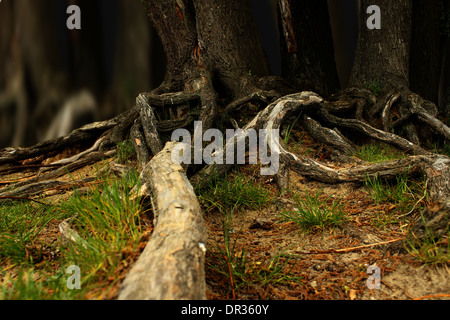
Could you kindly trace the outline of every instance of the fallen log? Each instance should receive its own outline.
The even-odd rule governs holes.
[[[153,233],[143,252],[126,277],[121,287],[118,298],[120,300],[206,300],[206,287],[204,271],[204,266],[206,235],[206,227],[199,204],[192,186],[186,176],[183,167],[172,162],[171,153],[178,143],[169,141],[164,149],[160,152],[146,165],[141,174],[142,185],[138,193],[150,196],[153,204],[155,224]]]

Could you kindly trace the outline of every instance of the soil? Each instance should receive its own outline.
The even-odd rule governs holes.
[[[274,180],[259,181],[277,197],[274,202],[260,210],[245,210],[234,214],[230,226],[230,242],[234,247],[234,256],[246,262],[243,276],[230,278],[226,263],[220,250],[225,250],[224,240],[223,215],[213,211],[204,213],[208,229],[206,265],[207,298],[213,300],[231,299],[248,300],[338,300],[421,299],[450,299],[450,270],[448,265],[428,265],[421,263],[405,250],[401,241],[405,236],[409,226],[414,217],[411,215],[395,223],[388,223],[380,226],[373,222],[380,217],[386,217],[393,208],[392,204],[377,205],[363,185],[354,183],[330,185],[308,180],[291,171],[290,176],[290,191],[278,197]],[[303,231],[296,223],[283,221],[278,214],[283,210],[293,210],[292,192],[315,192],[321,190],[325,202],[341,201],[349,220],[337,227]],[[43,242],[53,243],[60,240],[58,226],[59,221],[52,221],[39,235]],[[367,272],[368,266],[379,266],[381,278],[381,289],[368,289],[367,281],[370,276]],[[97,175],[112,159],[83,169],[71,174],[72,178]],[[58,264],[51,261],[61,252],[55,252],[52,244],[43,254],[44,260],[39,263]],[[278,275],[266,283],[275,264],[270,265],[277,257],[284,278]],[[70,194],[53,191],[48,192],[48,201],[62,201]],[[104,298],[113,299],[118,291],[116,287],[110,294],[103,294]],[[19,179],[20,175],[1,176],[0,180]],[[118,277],[123,278],[129,269],[124,268]],[[23,172],[22,177],[30,176],[32,172]],[[66,182],[71,177],[67,176],[59,179]],[[253,170],[249,165],[244,170]],[[128,260],[127,264],[130,268],[132,263]],[[145,242],[139,248],[144,249]]]
[[[292,281],[285,283],[269,283],[264,286],[250,281],[234,291],[235,299],[330,300],[343,299],[347,300],[412,299],[422,298],[433,299],[450,299],[450,270],[447,265],[435,266],[421,264],[416,260],[403,247],[402,242],[407,230],[407,221],[404,226],[397,224],[380,228],[374,226],[372,221],[376,215],[387,213],[389,206],[376,206],[368,192],[360,185],[354,184],[328,185],[316,182],[307,181],[291,171],[291,191],[309,191],[314,193],[321,189],[324,198],[339,199],[343,202],[350,219],[340,227],[304,232],[294,222],[283,222],[279,215],[280,210],[293,210],[293,202],[288,197],[278,198],[275,204],[258,211],[252,210],[238,213],[231,222],[231,243],[235,243],[238,254],[244,254],[249,265],[260,269],[266,267],[280,253],[295,256],[298,260],[291,259],[285,269],[291,277],[300,277],[299,283]],[[230,278],[214,270],[214,263],[221,263],[217,258],[217,246],[224,248],[222,218],[219,214],[206,216],[209,233],[207,279],[209,299],[232,299],[233,295]],[[369,289],[367,283],[370,276],[367,272],[368,267],[373,265],[379,266],[381,274],[381,285],[379,289]],[[372,244],[391,242],[383,245]]]

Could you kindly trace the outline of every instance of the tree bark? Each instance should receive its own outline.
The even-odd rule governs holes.
[[[263,49],[257,32],[257,28],[253,18],[249,0],[221,0],[212,2],[207,0],[198,0],[194,1],[200,49],[205,51],[206,58],[213,63],[213,72],[217,77],[218,80],[229,93],[234,94],[240,94],[241,88],[235,85],[240,82],[235,80],[247,74],[259,77],[270,75],[270,67]]]
[[[141,177],[143,184],[139,192],[145,196],[152,196],[153,207],[155,218],[155,228],[145,249],[123,283],[119,295],[119,300],[206,300],[206,286],[204,274],[205,245],[206,241],[206,227],[198,200],[190,183],[186,176],[182,167],[173,163],[171,159],[171,153],[178,143],[170,142],[161,152],[150,161],[141,173]]]
[[[403,0],[395,1],[381,0],[374,2],[362,0],[361,5],[358,45],[355,61],[350,81],[350,86],[361,89],[365,88],[371,90],[380,100],[374,104],[364,99],[357,101],[357,117],[361,118],[366,113],[369,117],[368,122],[376,126],[381,122],[385,131],[401,133],[415,145],[424,145],[432,149],[431,137],[433,130],[448,140],[448,127],[439,120],[435,118],[438,112],[436,105],[432,102],[422,98],[416,93],[411,92],[411,79],[417,89],[436,101],[439,61],[438,39],[436,33],[436,21],[423,22],[419,20],[433,19],[439,12],[427,2],[415,2],[414,7],[411,0]],[[381,11],[381,29],[370,29],[367,23],[369,15],[366,11],[370,5],[377,5]],[[431,54],[423,55],[417,52],[420,45],[425,45]],[[418,110],[425,111],[428,115],[416,117]],[[416,26],[413,31],[413,7]],[[420,63],[426,69],[417,68]],[[381,114],[381,120],[374,115]],[[411,105],[414,100],[417,106]],[[414,72],[410,73],[413,68]]]
[[[296,86],[299,91],[314,91],[325,97],[337,91],[340,87],[335,61],[333,39],[330,24],[327,0],[312,0],[306,1],[284,0],[278,0],[278,5],[280,37],[282,58],[282,76]]]
[[[157,30],[162,42],[167,57],[168,63],[165,81],[160,91],[154,93],[159,93],[183,90],[186,83],[191,91],[202,85],[195,82],[188,83],[188,79],[197,78],[198,69],[210,70],[214,76],[215,83],[220,84],[223,91],[233,94],[239,93],[240,89],[238,79],[244,75],[266,76],[270,74],[269,66],[257,34],[256,26],[253,20],[249,0],[236,0],[228,1],[220,0],[212,2],[203,0],[198,0],[191,2],[181,0],[164,1],[146,0],[144,2]]]
[[[198,119],[203,122],[203,130],[210,129],[218,115],[217,106],[218,99],[229,102],[251,95],[256,92],[288,87],[283,82],[270,76],[270,69],[258,35],[256,26],[253,19],[249,0],[216,1],[196,0],[192,2],[183,0],[160,1],[146,0],[144,3],[160,37],[168,60],[166,75],[165,79],[161,86],[151,92],[152,100],[166,100],[165,94],[183,91],[188,96],[194,93],[200,95]],[[173,106],[165,104],[154,113]],[[190,104],[191,100],[186,102],[190,110],[197,107]],[[274,93],[267,93],[271,98]],[[144,129],[147,124],[142,123]]]
[[[379,87],[380,91],[380,95],[384,96],[388,91],[393,89],[398,91],[402,91],[409,88],[409,67],[410,63],[409,58],[411,42],[411,29],[412,9],[411,0],[400,0],[396,1],[384,0],[373,1],[367,0],[361,0],[361,5],[359,27],[359,34],[355,60],[351,75],[349,87],[368,88]],[[381,10],[381,29],[370,30],[367,26],[367,20],[369,16],[366,11],[370,5],[378,5]]]
[[[190,75],[190,68],[192,68],[192,56],[197,45],[197,35],[193,10],[191,2],[171,0],[166,1],[150,0],[145,0],[143,2],[161,40],[167,60],[167,64],[165,80],[156,93],[164,93],[174,91],[182,91],[184,83]]]

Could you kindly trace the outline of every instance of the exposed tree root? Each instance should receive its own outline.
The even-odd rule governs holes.
[[[363,181],[365,178],[377,176],[391,178],[406,172],[417,172],[428,166],[436,167],[438,163],[448,163],[447,157],[435,155],[397,135],[380,130],[358,120],[341,118],[331,115],[323,106],[323,99],[312,92],[302,92],[304,93],[286,96],[269,105],[242,129],[242,133],[233,142],[235,147],[240,139],[245,139],[248,129],[280,129],[281,123],[290,115],[301,112],[305,113],[304,119],[306,125],[310,132],[315,132],[314,136],[322,143],[326,143],[347,153],[352,153],[356,147],[337,131],[322,127],[317,121],[305,114],[317,114],[331,124],[361,132],[372,138],[391,144],[407,152],[412,152],[422,156],[409,157],[405,159],[377,164],[369,164],[347,169],[335,169],[314,160],[287,152],[282,142],[277,143],[268,136],[267,138],[271,147],[272,152],[279,152],[282,161],[300,174],[323,182],[332,183]],[[194,184],[204,181],[204,175],[208,176],[214,172],[221,174],[230,166],[212,164],[204,168],[192,178]]]
[[[450,141],[450,128],[441,121],[434,116],[422,106],[424,104],[420,100],[422,99],[417,95],[409,95],[408,97],[409,105],[409,109],[412,115],[414,115],[421,121],[428,126],[437,133],[442,135],[446,139]]]
[[[105,153],[101,152],[91,152],[78,160],[42,174],[8,185],[0,189],[0,196],[27,196],[27,197],[39,195],[45,190],[52,187],[59,186],[59,182],[54,180],[76,170],[97,162],[110,156],[116,152],[114,150]]]
[[[142,126],[140,118],[136,120],[130,131],[130,137],[135,148],[138,162],[139,166],[139,171],[142,171],[143,167],[150,159],[150,154],[146,144],[146,140],[145,140]]]
[[[368,137],[390,144],[405,152],[416,154],[428,154],[428,152],[419,146],[399,136],[392,133],[377,129],[370,125],[366,123],[359,120],[353,119],[348,119],[340,118],[330,114],[326,109],[321,109],[318,113],[326,122],[339,127],[352,130],[363,134]]]
[[[114,137],[121,126],[122,127],[127,115],[131,113],[130,111],[111,120],[89,124],[73,131],[69,135],[53,140],[44,142],[28,148],[6,148],[0,151],[0,165],[12,165],[24,160],[38,158],[36,162],[42,161],[44,157],[51,157],[65,149],[75,146],[97,141],[100,137],[108,132],[108,138],[102,143],[106,145],[106,141],[110,142],[116,139],[119,140],[118,137]]]
[[[356,148],[355,144],[345,137],[337,128],[331,129],[322,126],[319,122],[304,114],[302,123],[306,129],[311,135],[315,140],[321,143],[326,144],[339,151],[346,155],[351,155],[356,152]]]
[[[392,94],[381,102],[377,102],[373,95],[364,91],[353,90],[340,100],[325,100],[313,92],[301,92],[280,97],[275,91],[257,90],[228,104],[225,108],[228,114],[235,113],[250,103],[254,103],[263,108],[235,134],[234,138],[226,141],[224,148],[215,152],[223,155],[223,164],[211,164],[205,166],[191,176],[189,181],[183,177],[183,183],[172,181],[175,175],[185,176],[178,168],[173,172],[168,156],[173,144],[164,147],[162,135],[182,127],[189,129],[194,120],[208,119],[210,126],[215,123],[217,98],[207,83],[191,92],[140,94],[133,109],[113,119],[85,126],[60,139],[43,143],[31,148],[10,148],[0,151],[0,165],[6,166],[21,164],[42,165],[44,160],[73,145],[85,145],[82,151],[65,159],[52,162],[36,176],[13,184],[7,184],[0,192],[0,197],[24,196],[31,197],[40,193],[50,185],[59,186],[55,179],[69,172],[114,154],[113,146],[129,135],[135,147],[144,184],[139,193],[151,195],[160,220],[160,213],[169,210],[185,210],[189,205],[173,206],[175,202],[167,201],[172,197],[180,197],[181,191],[173,187],[178,184],[190,189],[189,199],[193,200],[192,185],[201,188],[212,174],[221,175],[235,166],[225,160],[228,150],[236,150],[237,145],[248,147],[248,134],[250,130],[265,129],[267,145],[271,153],[279,156],[279,166],[271,171],[265,167],[265,174],[276,175],[276,181],[281,189],[289,187],[289,170],[294,171],[305,177],[327,183],[362,182],[369,178],[377,177],[391,179],[403,174],[418,174],[426,177],[430,196],[433,202],[439,206],[439,210],[428,210],[422,227],[417,225],[416,231],[427,226],[436,226],[437,230],[448,230],[448,202],[450,198],[450,160],[447,156],[435,154],[394,133],[375,128],[365,118],[380,115],[379,125],[384,129],[394,129],[398,121],[405,123],[418,120],[448,140],[449,128],[423,107],[424,103],[415,95]],[[356,132],[363,136],[390,144],[411,155],[407,158],[379,163],[358,163],[353,166],[339,167],[289,152],[274,130],[280,132],[283,125],[300,115],[303,126],[309,131],[314,138],[349,159],[359,147],[342,133]],[[173,249],[166,249],[157,259],[154,253],[140,268],[159,268],[150,261],[162,260]],[[190,266],[185,265],[180,269],[172,269],[175,278],[179,271],[199,273],[201,265]],[[157,297],[170,297],[176,290],[162,291],[163,286],[147,294]],[[170,234],[172,229],[155,234],[155,250],[166,241],[164,234]],[[392,114],[399,105],[410,110],[394,120]],[[135,277],[131,286],[127,281],[126,287],[135,289],[139,282]],[[122,297],[131,297],[136,290],[132,289]],[[195,290],[196,297],[202,298],[201,292]],[[154,279],[153,283],[160,283],[162,279]],[[237,121],[232,120],[233,126],[238,127]],[[179,239],[187,239],[184,232]],[[183,256],[182,261],[188,261],[187,256]],[[195,242],[198,250],[199,237]],[[185,246],[175,241],[175,245]]]
[[[173,163],[171,159],[171,154],[177,143],[171,142],[147,164],[143,170],[141,176],[143,184],[139,192],[152,198],[153,207],[155,218],[155,229],[145,249],[127,276],[121,288],[118,299],[133,300],[140,299],[171,300],[187,299],[192,300],[206,299],[205,293],[206,287],[204,272],[205,247],[206,239],[206,227],[202,214],[200,206],[193,189],[186,176],[182,167]]]
[[[2,192],[0,196],[0,202],[4,201],[8,201],[23,198],[39,197],[45,192],[51,190],[56,190],[56,189],[65,191],[76,187],[83,186],[88,183],[92,182],[94,178],[87,178],[79,181],[69,182],[63,182],[55,180],[49,180],[40,182],[36,182],[24,185],[25,186],[15,188],[15,189],[8,191]]]
[[[227,147],[235,147],[238,141],[246,140],[248,130],[271,129],[280,129],[283,122],[287,121],[290,116],[301,113],[304,126],[319,142],[324,143],[346,155],[351,155],[357,146],[343,135],[336,127],[359,132],[369,137],[392,145],[404,151],[418,155],[409,158],[377,164],[367,164],[347,169],[336,169],[306,157],[298,156],[286,151],[281,141],[277,144],[271,135],[267,137],[271,151],[279,153],[282,163],[303,175],[323,182],[334,183],[357,181],[376,176],[390,178],[406,172],[424,172],[430,168],[448,165],[448,157],[435,155],[395,134],[375,128],[363,121],[342,118],[330,113],[348,112],[353,109],[339,101],[333,104],[312,92],[303,92],[282,97],[271,103],[242,128],[233,141],[228,141],[223,152],[225,156]],[[78,168],[104,155],[97,151],[114,141],[120,141],[130,132],[142,168],[152,155],[158,154],[163,147],[159,133],[169,131],[190,125],[198,112],[185,107],[191,102],[199,101],[200,94],[175,93],[156,95],[152,94],[140,95],[137,99],[136,107],[126,113],[111,120],[85,126],[60,139],[43,143],[31,148],[21,148],[0,150],[0,164],[14,163],[35,157],[42,161],[45,154],[52,154],[68,146],[94,140],[93,146],[73,157],[51,163],[51,165],[66,165],[42,174],[38,177],[17,183],[14,187],[20,187],[28,183],[53,179],[61,174],[63,170]],[[448,134],[448,128],[420,106],[416,96],[410,94],[411,113],[418,115],[444,136]],[[226,111],[231,112],[250,102],[265,103],[277,96],[275,92],[266,92],[260,91],[239,99],[228,105]],[[215,174],[222,174],[231,168],[231,164],[212,164],[205,167],[191,178],[193,184],[198,185],[205,181],[205,177]],[[171,120],[156,120],[155,107],[163,108],[168,105],[175,108],[178,116]],[[384,126],[389,126],[386,115],[401,95],[393,94],[387,100],[383,107],[377,106],[382,115]],[[371,106],[374,101],[370,95],[363,91],[359,96],[354,89],[351,94],[358,100],[369,97]],[[320,121],[333,125],[334,129],[325,128]]]

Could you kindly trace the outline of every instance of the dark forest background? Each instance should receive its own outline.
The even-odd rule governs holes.
[[[164,79],[166,61],[161,43],[139,0],[132,0],[3,0],[0,5],[0,147],[15,146],[28,146],[44,140],[58,137],[86,123],[111,118],[134,105],[136,96],[140,93],[157,87]],[[347,87],[353,62],[358,30],[358,0],[332,0],[328,2],[331,27],[333,32],[336,66],[341,88]],[[276,0],[252,0],[252,8],[262,42],[274,75],[283,75],[281,62]],[[65,11],[70,4],[76,4],[81,8],[82,30],[67,30],[66,21],[69,16]]]

